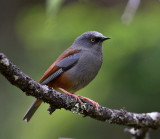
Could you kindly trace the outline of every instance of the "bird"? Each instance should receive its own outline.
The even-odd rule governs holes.
[[[86,86],[94,79],[101,67],[103,59],[102,47],[102,43],[106,40],[110,39],[110,37],[106,37],[104,36],[100,33],[96,31],[88,31],[76,38],[72,45],[61,54],[56,60],[46,71],[40,79],[39,82],[42,85],[46,85],[53,88],[58,91],[62,93],[65,93],[72,96],[77,100],[81,102],[80,98],[84,99],[89,102],[93,104],[97,109],[98,107],[98,103],[93,101],[93,100],[80,96],[74,93]],[[39,107],[43,101],[40,99],[36,98],[29,108],[24,116],[23,120],[27,122],[29,122],[31,118]]]

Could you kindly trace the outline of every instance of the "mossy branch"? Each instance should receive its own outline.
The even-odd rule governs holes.
[[[133,128],[131,129],[124,130],[132,134],[135,138],[135,139],[147,137],[149,129],[157,129],[160,125],[160,113],[158,112],[144,113],[140,114],[129,112],[123,109],[118,110],[112,109],[106,108],[108,107],[103,107],[99,105],[98,110],[90,103],[82,99],[82,103],[81,103],[73,97],[65,94],[60,93],[56,91],[52,88],[50,88],[44,85],[42,85],[35,81],[25,74],[13,64],[10,61],[3,53],[0,53],[0,73],[12,84],[16,86],[28,95],[31,96],[42,99],[42,100],[50,105],[50,107],[48,110],[51,114],[54,110],[63,108],[70,111],[74,113],[80,114],[84,116],[88,116],[97,120],[112,124],[114,124],[123,125],[128,126]]]

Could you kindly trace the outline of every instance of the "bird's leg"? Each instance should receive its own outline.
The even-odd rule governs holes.
[[[75,94],[73,94],[69,92],[62,88],[59,88],[61,91],[68,95],[71,95],[72,96],[81,103],[83,102],[79,99],[81,98],[89,102],[95,106],[97,111],[98,109],[99,104],[96,102],[88,98]]]
[[[93,104],[96,108],[97,111],[98,109],[99,104],[96,102],[88,98],[82,96],[78,96],[81,98]]]
[[[82,103],[82,102],[79,97],[81,97],[79,95],[75,94],[73,94],[69,92],[62,88],[59,88],[61,91],[68,95],[72,96],[81,103]]]

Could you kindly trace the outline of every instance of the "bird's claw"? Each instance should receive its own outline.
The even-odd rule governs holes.
[[[75,99],[79,101],[79,103],[83,103],[82,102],[80,99],[80,98],[85,100],[89,102],[95,106],[97,111],[98,111],[99,104],[96,102],[88,98],[75,94],[73,94],[69,92],[62,88],[59,88],[60,90],[66,94],[67,94],[74,97]]]

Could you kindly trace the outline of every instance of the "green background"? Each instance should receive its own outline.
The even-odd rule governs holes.
[[[160,4],[157,0],[142,2],[139,7],[132,22],[128,25],[121,23],[121,17],[124,11],[127,1],[123,1],[117,4],[103,5],[103,3],[97,4],[96,1],[81,1],[66,3],[54,3],[50,0],[46,5],[42,2],[38,3],[23,4],[23,8],[16,10],[15,14],[5,9],[0,9],[5,11],[1,15],[0,51],[6,54],[14,64],[18,66],[22,71],[37,81],[38,81],[47,68],[52,64],[59,54],[71,45],[76,37],[85,32],[91,30],[95,30],[107,36],[113,38],[103,43],[103,64],[101,69],[96,78],[85,88],[77,92],[77,94],[93,99],[101,105],[111,108],[116,109],[124,108],[128,111],[140,113],[160,111],[160,23]],[[64,110],[57,110],[50,116],[47,111],[48,105],[43,103],[29,123],[25,123],[22,119],[26,111],[34,99],[33,97],[28,97],[16,87],[11,85],[1,74],[0,77],[0,138],[7,139],[14,139],[21,138],[26,139],[30,138],[39,139],[55,139],[63,137],[67,137],[79,139],[90,139],[121,138],[126,139],[131,137],[123,131],[126,126],[113,125],[103,122],[97,121],[88,117],[84,118],[83,117]],[[151,132],[151,137],[155,139],[160,138],[160,132],[157,130]],[[13,7],[12,3],[8,4],[6,7]]]

